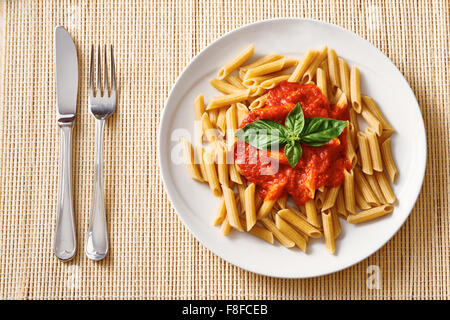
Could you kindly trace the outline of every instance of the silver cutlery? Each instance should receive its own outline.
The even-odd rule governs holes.
[[[61,150],[59,178],[59,185],[56,226],[54,241],[54,252],[57,257],[62,260],[70,260],[74,255],[76,251],[76,237],[74,221],[71,168],[72,164],[72,131],[73,125],[76,115],[76,111],[78,84],[78,65],[77,52],[73,41],[70,35],[63,26],[57,26],[54,33],[55,47],[56,75],[57,107],[57,119],[61,134],[61,141],[60,146]]]
[[[85,247],[85,252],[88,258],[95,260],[101,260],[107,255],[108,249],[108,244],[107,225],[105,207],[103,179],[103,153],[104,131],[105,120],[114,113],[116,106],[116,88],[114,58],[112,45],[110,49],[111,53],[110,59],[111,63],[111,87],[109,86],[107,64],[107,53],[106,46],[104,47],[103,80],[103,87],[102,84],[102,74],[100,45],[98,49],[97,76],[97,87],[94,89],[94,46],[92,46],[91,51],[90,77],[89,92],[89,109],[91,113],[95,118],[95,155],[93,195],[92,199],[89,226]]]

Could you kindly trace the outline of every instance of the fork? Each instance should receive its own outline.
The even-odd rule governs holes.
[[[116,106],[116,89],[115,70],[113,52],[113,46],[110,47],[111,55],[110,59],[111,63],[111,87],[109,88],[107,65],[107,55],[106,44],[104,47],[104,63],[103,88],[101,81],[102,75],[100,44],[98,48],[97,79],[97,87],[94,89],[94,44],[91,49],[89,96],[88,103],[90,112],[95,118],[95,153],[94,176],[94,182],[91,207],[88,232],[85,247],[85,252],[88,258],[94,260],[101,260],[107,255],[109,246],[108,241],[103,179],[103,153],[104,131],[105,120],[114,113]]]

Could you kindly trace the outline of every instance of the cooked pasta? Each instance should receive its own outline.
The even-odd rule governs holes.
[[[210,110],[227,106],[231,105],[231,104],[244,101],[248,99],[250,92],[249,88],[245,90],[242,90],[226,95],[214,97],[210,102],[207,107],[206,110]]]
[[[302,83],[307,83],[310,81],[312,81],[316,73],[317,69],[325,58],[327,57],[328,47],[324,45],[315,58],[311,63],[305,72],[302,78]]]
[[[302,250],[302,251],[306,252],[307,238],[297,231],[292,227],[277,214],[275,216],[275,222],[276,226],[286,237],[294,242],[296,246]]]
[[[361,159],[362,171],[367,174],[372,175],[373,173],[372,161],[371,158],[369,144],[367,136],[362,132],[358,132],[357,134],[357,138]]]
[[[369,209],[361,212],[355,215],[349,216],[348,215],[347,221],[350,223],[355,224],[364,222],[375,219],[382,216],[392,212],[393,210],[393,206],[388,204],[385,204],[380,206]]]
[[[200,182],[203,182],[204,180],[197,166],[194,161],[194,152],[191,143],[184,138],[182,137],[180,140],[183,150],[184,160],[185,164],[187,167],[191,178]]]
[[[328,52],[327,52],[329,75],[330,81],[334,90],[341,87],[340,81],[339,68],[339,64],[337,55],[334,49],[330,48],[328,48]]]
[[[381,145],[381,152],[387,175],[388,175],[391,182],[394,183],[398,175],[398,171],[392,157],[391,150],[390,138],[387,138]]]
[[[357,66],[352,65],[350,69],[346,61],[338,56],[335,50],[324,45],[320,50],[311,49],[306,51],[299,60],[274,53],[256,59],[252,58],[254,47],[250,45],[219,70],[218,77],[209,80],[210,85],[219,91],[218,96],[209,98],[205,106],[205,96],[201,94],[194,99],[195,127],[194,146],[184,138],[180,139],[185,164],[192,179],[208,184],[213,194],[220,198],[214,217],[213,226],[220,226],[221,233],[226,235],[235,230],[248,232],[272,244],[276,238],[286,248],[297,247],[306,253],[309,238],[324,238],[326,249],[331,253],[336,253],[336,242],[342,231],[340,216],[354,224],[376,219],[393,211],[396,198],[390,183],[394,183],[398,175],[398,170],[392,158],[391,139],[394,130],[372,98],[361,93],[361,73]],[[319,162],[327,170],[324,175],[330,179],[318,179],[318,165],[308,159],[308,154],[313,157],[318,154],[302,144],[302,152],[299,157],[307,156],[300,168],[294,164],[286,170],[287,147],[264,151],[264,157],[284,166],[280,176],[270,168],[263,175],[262,170],[266,164],[241,162],[236,134],[242,139],[236,131],[257,119],[270,120],[257,124],[262,127],[274,121],[282,124],[278,115],[286,111],[283,107],[294,105],[298,96],[301,107],[305,113],[301,118],[305,126],[312,123],[305,110],[314,107],[308,100],[320,102],[329,113],[329,118],[347,120],[347,125],[333,141],[324,145],[311,143],[309,147],[322,146],[323,150],[334,148],[339,151],[340,158],[331,160],[321,153]],[[306,180],[295,180],[299,171]],[[245,161],[250,161],[250,156],[244,153]],[[291,205],[291,197],[297,205]],[[288,140],[293,137],[287,136],[282,139]],[[335,169],[338,175],[331,176]],[[341,131],[345,123],[340,123]]]
[[[261,220],[262,224],[270,231],[271,231],[276,239],[283,245],[288,248],[291,248],[295,246],[295,243],[286,236],[277,228],[275,224],[271,219],[265,218]]]
[[[362,110],[361,103],[360,81],[360,73],[359,69],[355,66],[351,66],[350,77],[350,89],[351,103],[353,108],[358,114],[361,113],[361,108]]]
[[[308,50],[303,56],[298,64],[296,68],[287,81],[292,82],[299,82],[302,78],[307,69],[317,56],[319,52],[315,50]]]
[[[227,63],[219,70],[218,77],[219,79],[223,79],[246,62],[253,54],[254,50],[254,48],[253,44],[251,44],[245,49],[237,55],[234,59]]]
[[[383,170],[380,148],[378,141],[378,139],[375,132],[369,128],[368,127],[367,133],[367,137],[369,145],[370,153],[372,161],[373,170],[380,172],[384,171]]]
[[[330,212],[326,211],[327,212],[322,212],[322,221],[324,232],[325,244],[326,248],[330,253],[334,253],[335,251],[335,239],[333,227],[333,218]]]

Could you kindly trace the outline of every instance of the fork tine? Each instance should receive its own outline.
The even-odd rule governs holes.
[[[97,74],[97,89],[98,95],[102,96],[101,92],[102,88],[101,83],[101,52],[100,45],[98,45],[98,57]]]
[[[107,49],[105,44],[104,46],[104,83],[104,94],[105,96],[109,96],[109,87],[108,76],[107,59]]]
[[[94,45],[92,45],[91,48],[91,53],[90,70],[89,88],[89,94],[92,95],[93,95],[94,91]]]
[[[115,71],[115,66],[113,52],[113,47],[111,44],[110,48],[111,54],[111,84],[112,82],[111,88],[111,92],[116,90],[116,86]]]

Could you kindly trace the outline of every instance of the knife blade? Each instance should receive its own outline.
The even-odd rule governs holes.
[[[58,116],[58,121],[61,120],[66,121],[74,118],[76,114],[76,106],[78,87],[78,62],[76,49],[72,38],[63,26],[57,26],[55,29],[55,49],[57,94]]]
[[[56,26],[54,36],[56,73],[57,116],[57,118],[61,133],[60,144],[61,151],[59,177],[57,215],[56,222],[54,244],[54,252],[57,257],[62,260],[70,260],[74,255],[76,251],[76,237],[74,219],[71,170],[72,162],[72,129],[76,114],[77,97],[78,87],[78,63],[76,47],[70,35],[63,26]]]

